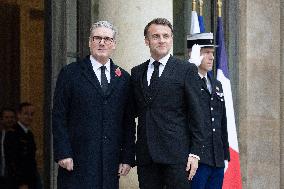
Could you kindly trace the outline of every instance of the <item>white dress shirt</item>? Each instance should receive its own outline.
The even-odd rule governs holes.
[[[90,56],[90,60],[93,68],[93,70],[95,73],[95,74],[97,77],[101,85],[101,66],[102,66],[104,65],[100,63],[92,56]],[[104,66],[106,67],[105,72],[108,82],[109,84],[110,82],[110,58],[107,63]]]
[[[153,63],[155,60],[151,57],[150,56],[150,61],[148,65],[147,73],[147,77],[148,87],[150,84],[150,80],[152,75],[154,71],[154,67]],[[160,77],[165,67],[170,56],[170,54],[167,55],[161,59],[160,60],[156,60],[161,63],[159,67],[159,77]]]

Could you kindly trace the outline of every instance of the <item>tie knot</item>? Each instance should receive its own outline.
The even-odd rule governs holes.
[[[155,61],[153,62],[154,68],[158,68],[161,63],[157,61]]]
[[[100,67],[103,72],[106,68],[106,66],[102,66]]]
[[[203,77],[202,79],[205,84],[207,84],[207,81],[206,77]]]

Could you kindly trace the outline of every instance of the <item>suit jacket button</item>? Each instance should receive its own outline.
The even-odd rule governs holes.
[[[213,128],[213,132],[215,132],[215,128]]]

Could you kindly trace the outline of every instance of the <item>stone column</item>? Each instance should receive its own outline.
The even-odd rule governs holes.
[[[120,0],[100,0],[98,6],[98,13],[99,11],[98,20],[107,20],[113,23],[117,27],[119,31],[118,42],[117,48],[114,54],[113,58],[116,63],[120,65],[128,71],[134,66],[139,64],[146,60],[149,56],[149,52],[148,47],[145,46],[144,41],[144,37],[143,33],[145,25],[154,18],[159,17],[164,17],[172,22],[173,18],[173,6],[172,1],[166,0],[145,1],[137,0],[126,1]]]
[[[281,11],[281,18],[280,16],[281,23],[280,27],[281,35],[281,49],[281,64],[280,68],[281,72],[281,83],[280,87],[281,93],[280,91],[281,97],[281,103],[280,107],[281,113],[281,118],[280,122],[283,126],[284,116],[284,74],[284,55],[283,57],[284,51],[284,37],[283,39],[284,33],[284,1],[280,1],[281,3],[280,9]],[[281,189],[284,188],[284,127],[282,126],[281,129],[281,133],[280,137],[281,141],[281,154],[280,159],[281,157],[281,163],[280,178],[282,178],[280,183],[281,183],[280,187]]]
[[[239,50],[239,100],[240,98],[239,112],[240,148],[243,185],[243,189],[279,189],[280,187],[280,106],[280,66],[281,62],[280,45],[280,0],[273,1],[261,0],[240,0],[239,33],[240,33]]]
[[[144,35],[143,33],[145,25],[149,22],[154,18],[159,17],[164,17],[172,22],[173,18],[173,2],[168,0],[159,0],[147,1],[133,0],[129,1],[119,0],[100,0],[99,3],[93,2],[93,12],[95,16],[98,20],[107,20],[113,23],[117,27],[119,31],[118,41],[117,47],[113,56],[114,62],[122,67],[128,71],[134,66],[140,64],[149,58],[150,55],[148,47],[144,45]],[[136,169],[132,169],[129,175],[120,179],[120,189],[137,189],[138,185]]]

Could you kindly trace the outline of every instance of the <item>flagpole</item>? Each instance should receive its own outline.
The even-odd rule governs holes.
[[[217,0],[218,13],[218,17],[221,17],[222,15],[222,0]]]
[[[225,169],[222,189],[242,189],[242,184],[240,164],[240,158],[238,143],[236,126],[235,121],[234,108],[233,103],[231,86],[229,77],[228,60],[226,52],[223,27],[222,20],[222,0],[217,0],[217,7],[218,11],[216,39],[216,44],[219,46],[216,49],[216,60],[217,74],[217,78],[221,83],[223,88],[223,92],[225,100],[226,113],[227,119],[227,128],[229,145],[230,157],[230,161]]]
[[[196,0],[193,0],[192,3],[192,11],[196,11]]]
[[[199,0],[199,15],[202,16],[203,16],[203,0]]]

